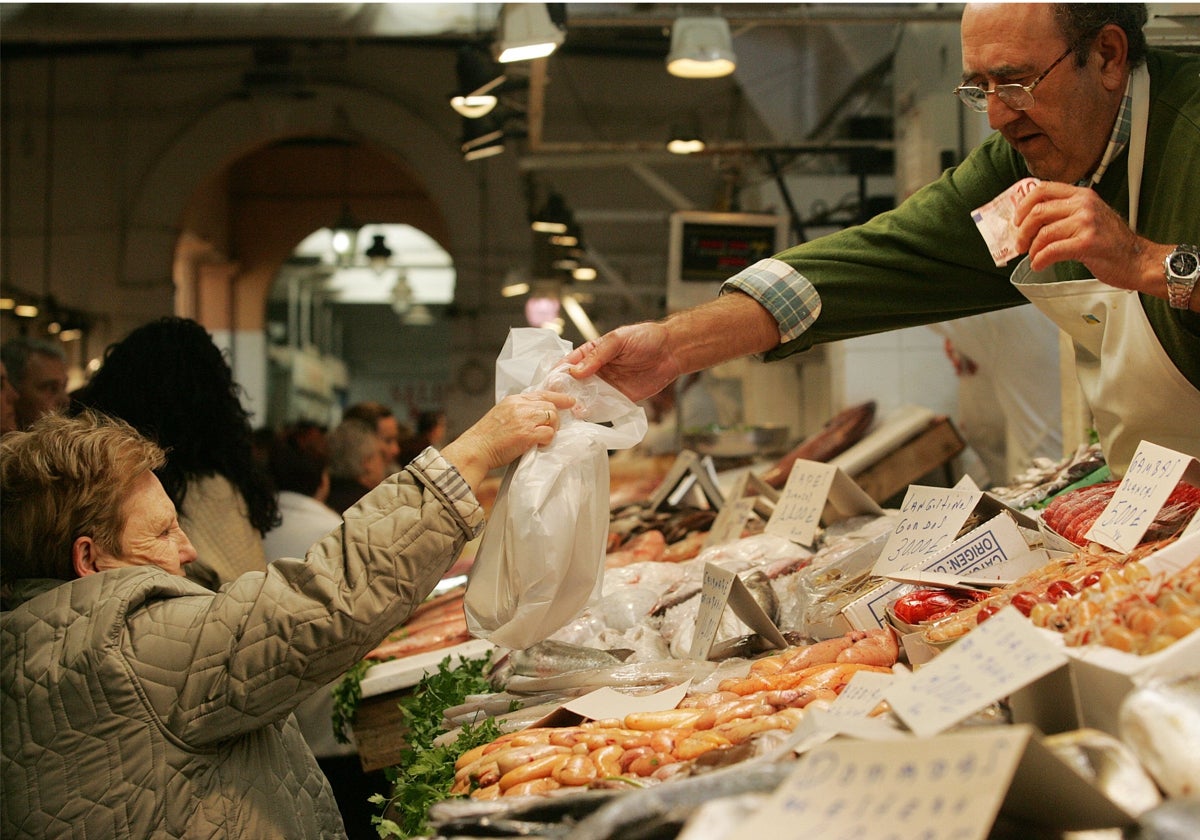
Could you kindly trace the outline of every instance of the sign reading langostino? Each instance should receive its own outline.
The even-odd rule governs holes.
[[[911,485],[901,506],[901,516],[873,569],[875,575],[884,576],[919,564],[923,566],[929,555],[939,552],[951,544],[982,496],[982,491],[938,488]]]

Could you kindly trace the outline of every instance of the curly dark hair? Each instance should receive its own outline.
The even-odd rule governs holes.
[[[1097,4],[1075,3],[1056,3],[1054,7],[1054,16],[1065,39],[1074,52],[1076,63],[1081,67],[1086,63],[1088,48],[1102,28],[1112,23],[1125,31],[1128,43],[1127,65],[1131,68],[1137,67],[1145,60],[1147,43],[1143,28],[1149,19],[1146,4],[1105,3]]]
[[[279,523],[278,500],[270,480],[253,458],[251,417],[240,402],[241,388],[233,379],[231,367],[205,328],[192,319],[165,317],[135,329],[121,341],[106,348],[103,364],[88,383],[72,395],[78,408],[87,407],[124,420],[167,451],[167,464],[156,473],[176,507],[181,510],[190,480],[220,474],[236,487],[248,505],[250,523],[262,534]]]

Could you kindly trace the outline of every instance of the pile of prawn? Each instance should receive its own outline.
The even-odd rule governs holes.
[[[786,650],[753,662],[745,676],[723,679],[715,691],[689,693],[674,710],[629,713],[621,719],[590,721],[573,726],[530,728],[506,734],[464,753],[457,761],[451,794],[478,799],[545,794],[565,788],[605,787],[623,783],[654,784],[688,772],[692,763],[702,755],[739,746],[767,732],[792,732],[810,704],[832,702],[858,671],[890,672],[900,656],[896,637],[889,628],[851,632],[842,637]]]

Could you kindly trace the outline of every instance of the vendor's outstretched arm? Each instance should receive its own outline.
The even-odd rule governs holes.
[[[780,343],[779,327],[774,317],[749,295],[732,290],[709,302],[675,313],[660,321],[646,322],[620,327],[573,350],[565,359],[576,379],[597,374],[634,401],[642,400],[660,391],[681,375],[704,369],[723,362],[772,349]]]

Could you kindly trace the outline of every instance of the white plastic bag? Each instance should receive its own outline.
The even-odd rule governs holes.
[[[506,648],[522,650],[544,640],[576,616],[601,593],[609,518],[608,451],[633,447],[645,436],[647,422],[644,410],[597,376],[577,381],[564,369],[551,369],[572,347],[549,329],[520,328],[511,330],[497,363],[496,400],[525,391],[552,390],[575,395],[577,402],[571,410],[560,412],[559,430],[550,444],[529,451],[507,469],[470,573],[464,603],[470,633]]]

